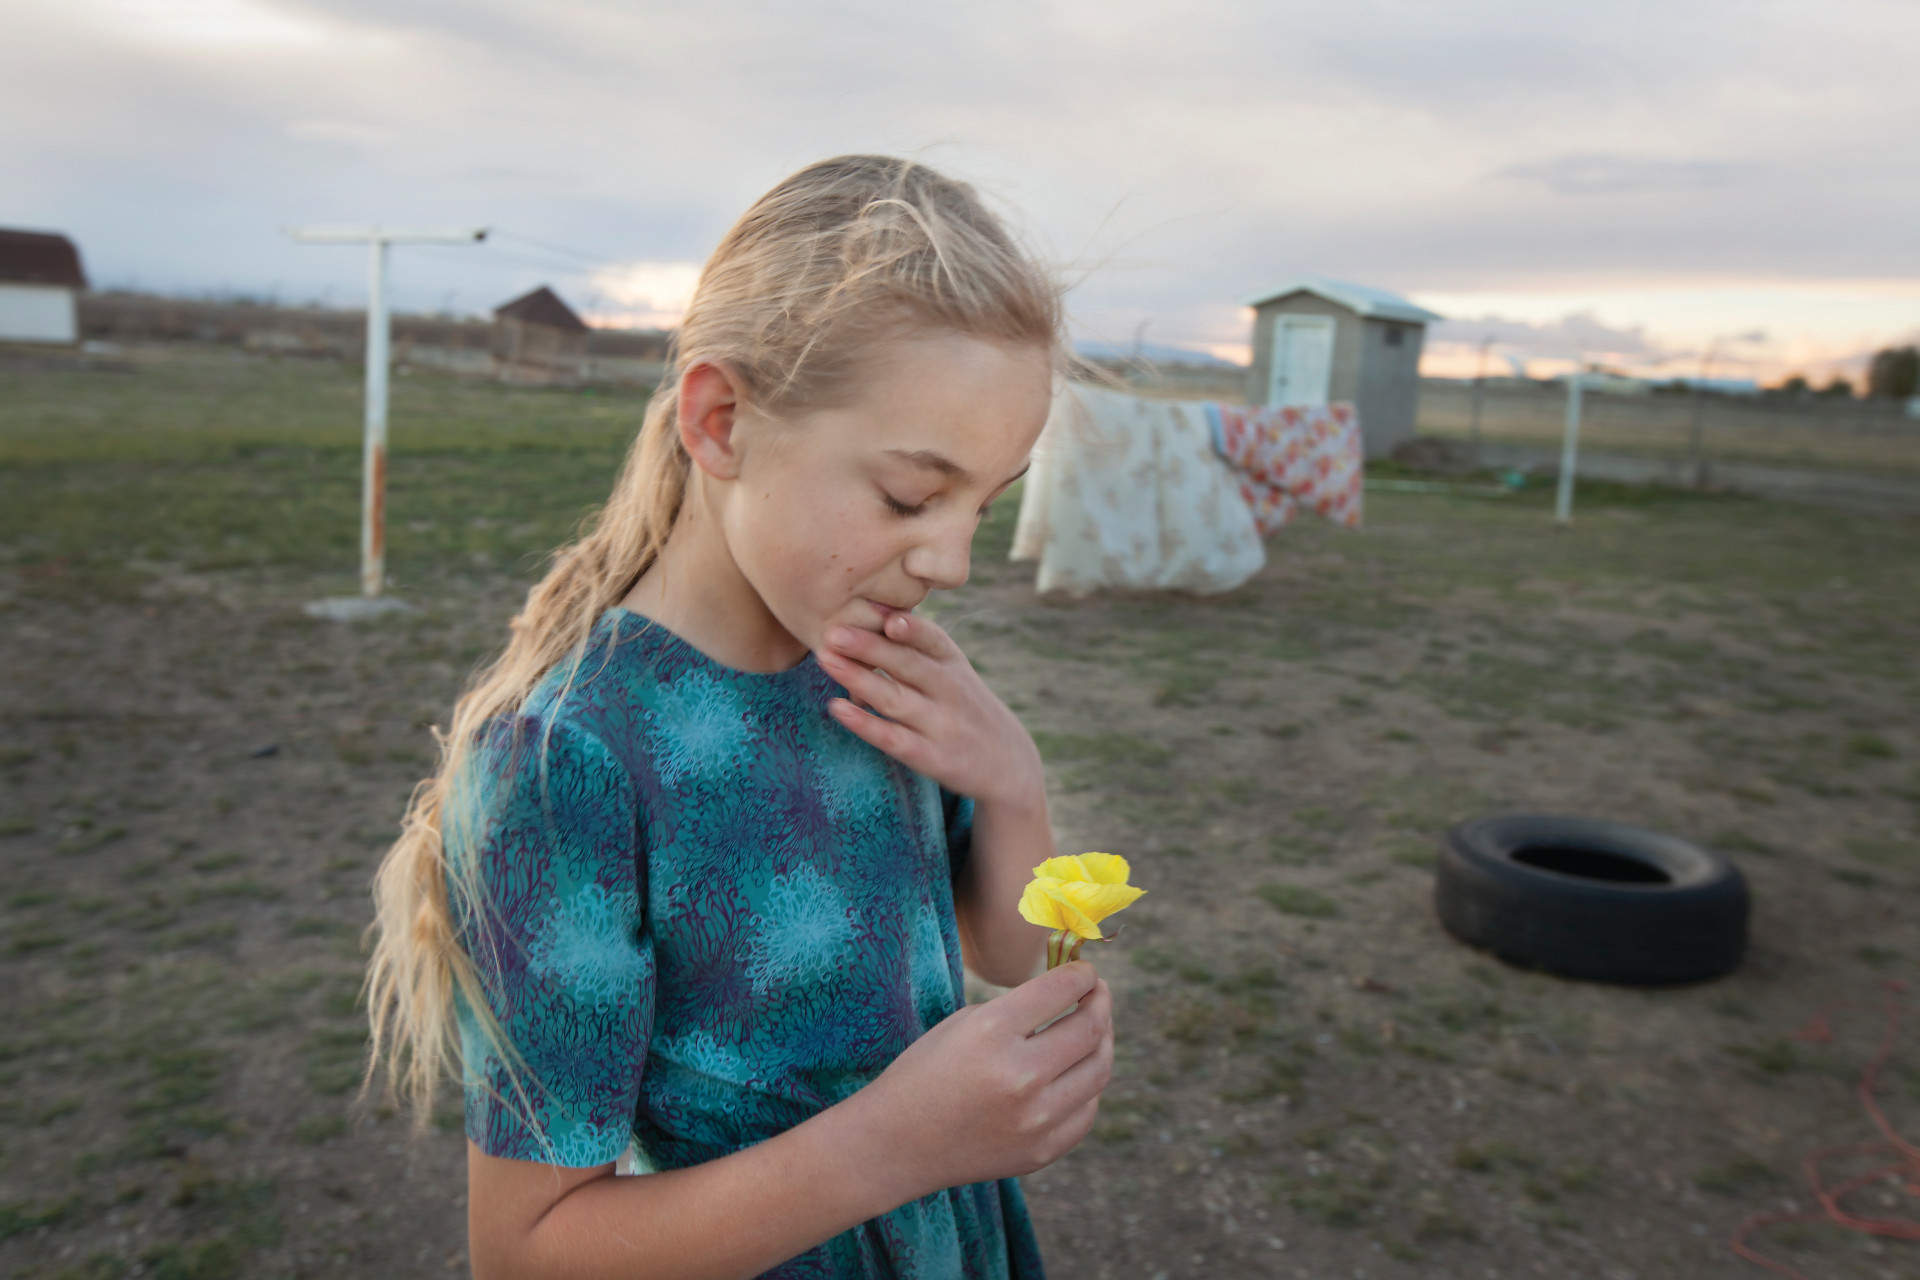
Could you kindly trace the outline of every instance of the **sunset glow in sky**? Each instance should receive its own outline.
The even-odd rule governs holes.
[[[477,314],[541,282],[604,322],[671,324],[713,243],[753,196],[807,160],[856,149],[914,154],[979,183],[1076,282],[1069,303],[1083,337],[1184,345],[1245,358],[1248,295],[1299,275],[1318,274],[1401,291],[1450,318],[1429,335],[1429,370],[1470,375],[1489,335],[1502,362],[1545,374],[1584,358],[1649,373],[1692,373],[1715,342],[1720,376],[1852,375],[1876,346],[1920,338],[1919,6],[1904,0],[1670,0],[1558,5],[1512,0],[1321,0],[1276,6],[1236,0],[973,0],[969,3],[578,0],[11,0],[0,14],[0,225],[66,231],[79,242],[95,284],[359,304],[365,272],[354,251],[291,244],[280,227],[315,222],[488,223],[503,232],[483,247],[397,252],[394,289],[403,307]]]

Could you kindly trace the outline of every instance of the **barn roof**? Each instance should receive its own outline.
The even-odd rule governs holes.
[[[575,312],[548,287],[544,285],[495,309],[493,314],[498,319],[512,319],[524,323],[545,326],[572,333],[586,333],[590,329]]]
[[[76,247],[65,235],[7,229],[0,229],[0,282],[56,285],[86,288],[87,284]]]
[[[1364,317],[1423,324],[1444,319],[1440,314],[1422,308],[1402,297],[1384,290],[1319,276],[1302,276],[1282,286],[1246,300],[1245,305],[1256,307],[1299,292],[1307,292],[1346,307]]]

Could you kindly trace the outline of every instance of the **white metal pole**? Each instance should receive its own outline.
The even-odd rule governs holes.
[[[1556,523],[1570,525],[1577,461],[1577,445],[1582,403],[1583,373],[1577,369],[1570,377],[1567,412],[1558,482],[1555,516]]]
[[[367,243],[370,248],[365,377],[361,582],[363,599],[377,599],[383,591],[386,520],[386,485],[390,343],[390,324],[386,292],[387,247],[394,243],[456,244],[484,241],[488,233],[484,226],[446,230],[386,228],[376,226],[286,228],[291,238],[306,243]]]
[[[1485,384],[1488,359],[1494,338],[1490,335],[1485,337],[1480,347],[1478,371],[1474,383],[1470,425],[1470,446],[1472,463],[1477,467],[1481,464],[1481,429]]]
[[[370,268],[366,347],[363,476],[363,503],[361,537],[361,595],[371,599],[381,594],[384,581],[386,463],[388,431],[389,320],[386,298],[387,241],[376,234],[370,240]]]

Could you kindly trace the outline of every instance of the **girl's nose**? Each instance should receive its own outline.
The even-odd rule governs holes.
[[[953,521],[950,526],[938,529],[909,549],[903,561],[903,568],[911,576],[927,584],[930,589],[949,590],[965,584],[969,577],[971,541],[975,531],[975,521]]]

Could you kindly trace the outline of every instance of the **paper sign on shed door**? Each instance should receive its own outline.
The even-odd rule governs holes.
[[[1322,406],[1328,401],[1335,322],[1330,317],[1310,316],[1281,316],[1276,319],[1269,403],[1276,406]]]

